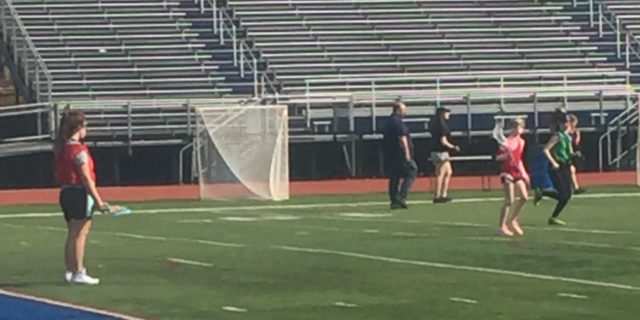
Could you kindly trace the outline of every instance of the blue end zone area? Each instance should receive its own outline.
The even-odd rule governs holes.
[[[16,320],[63,319],[103,320],[110,319],[121,319],[123,318],[114,317],[88,311],[73,308],[72,306],[61,306],[44,302],[40,302],[35,300],[7,295],[0,292],[0,320]]]

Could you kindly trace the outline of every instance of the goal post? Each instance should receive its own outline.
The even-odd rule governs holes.
[[[289,199],[289,167],[287,106],[278,105],[219,105],[211,106],[201,105],[196,107],[197,114],[195,148],[201,200],[243,198],[255,198],[279,201]]]

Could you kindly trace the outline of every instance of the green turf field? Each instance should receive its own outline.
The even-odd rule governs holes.
[[[523,214],[524,237],[509,239],[494,237],[501,193],[458,192],[453,195],[463,202],[441,205],[428,204],[428,194],[413,194],[415,202],[408,211],[388,211],[384,195],[305,197],[282,203],[254,202],[171,202],[130,204],[137,213],[128,217],[95,217],[87,257],[87,266],[91,274],[101,278],[102,284],[95,287],[79,287],[63,284],[63,260],[64,222],[61,217],[22,217],[11,214],[53,212],[58,208],[45,206],[0,208],[0,288],[155,319],[563,319],[640,319],[640,188],[591,189],[587,197],[574,199],[562,216],[571,225],[561,228],[550,228],[545,224],[553,202],[545,199],[540,207],[527,206]],[[168,259],[190,260],[202,265],[183,264]]]

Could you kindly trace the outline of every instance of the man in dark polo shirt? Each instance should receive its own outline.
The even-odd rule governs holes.
[[[408,127],[403,121],[407,107],[402,101],[395,101],[393,108],[393,112],[383,130],[383,150],[386,170],[389,177],[389,193],[391,204],[391,209],[407,209],[406,201],[409,191],[417,176],[417,165],[413,158],[413,146]],[[401,186],[399,180],[403,180]]]

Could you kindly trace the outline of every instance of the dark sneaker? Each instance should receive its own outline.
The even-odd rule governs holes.
[[[574,190],[574,194],[579,195],[579,194],[583,194],[587,192],[587,190],[583,188],[579,188],[579,189]]]
[[[408,207],[405,202],[396,202],[391,204],[390,207],[391,210],[404,209],[408,209]]]
[[[433,201],[433,203],[445,203],[447,202],[446,198],[435,198]]]

